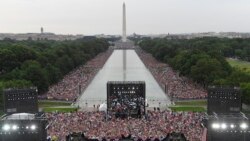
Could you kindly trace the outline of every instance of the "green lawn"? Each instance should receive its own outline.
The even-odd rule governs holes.
[[[170,106],[169,108],[173,111],[185,111],[200,112],[206,112],[206,109],[204,107],[200,107],[186,106]]]
[[[175,102],[175,105],[184,106],[207,106],[207,100],[196,100],[194,101],[179,101]]]
[[[227,60],[232,67],[240,68],[242,70],[246,72],[249,72],[250,74],[250,62],[243,61],[239,60],[235,60],[235,59],[228,58]]]
[[[173,111],[186,111],[201,112],[206,112],[207,102],[207,100],[191,100],[189,101],[179,101],[175,102],[175,105],[168,107]]]
[[[65,102],[53,101],[49,101],[45,100],[47,101],[40,101],[38,102],[39,108],[42,108],[44,112],[73,112],[77,110],[77,108],[70,105],[72,104],[69,102]]]
[[[75,107],[46,107],[42,109],[44,110],[42,111],[47,112],[64,112],[68,113],[69,112],[73,112],[77,111],[77,108]]]
[[[50,101],[39,101],[38,103],[39,107],[49,107],[64,106],[69,106],[72,104],[69,102],[64,102]]]

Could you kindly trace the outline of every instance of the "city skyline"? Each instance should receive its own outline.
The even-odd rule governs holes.
[[[45,32],[51,32],[59,34],[78,34],[91,35],[100,34],[121,35],[122,13],[122,5],[125,1],[127,10],[127,31],[128,35],[133,33],[142,34],[168,34],[209,32],[250,32],[250,20],[247,18],[250,13],[250,3],[246,0],[232,1],[234,0],[223,0],[219,1],[213,0],[205,0],[201,1],[191,0],[137,0],[107,0],[103,1],[97,0],[55,0],[51,1],[47,0],[2,0],[0,7],[0,15],[1,19],[0,26],[0,33],[39,33],[42,26]]]

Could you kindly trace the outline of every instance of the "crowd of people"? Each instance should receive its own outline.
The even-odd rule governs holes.
[[[155,59],[151,54],[147,53],[140,49],[137,49],[137,53],[145,65],[150,71],[156,80],[171,98],[174,100],[199,99],[203,99],[207,97],[207,91],[204,89],[199,85],[194,83],[189,79],[185,77],[181,76],[177,73],[168,65],[160,62]]]
[[[148,111],[146,115],[141,118],[133,118],[129,117],[124,119],[108,116],[103,112],[85,112],[63,113],[45,113],[49,121],[48,135],[56,141],[64,141],[67,135],[73,132],[83,132],[86,138],[102,140],[105,138],[107,140],[118,140],[122,135],[125,136],[131,135],[134,140],[149,140],[161,139],[165,138],[168,133],[177,132],[183,133],[189,141],[202,141],[203,127],[201,126],[202,118],[204,117],[204,113],[183,112],[179,112],[163,111],[158,110],[154,111]]]
[[[116,114],[117,117],[125,117],[129,115],[135,115],[139,116],[143,113],[144,113],[145,102],[145,98],[142,96],[138,94],[131,94],[119,93],[116,95],[111,95],[108,101],[109,111],[115,114]]]
[[[183,133],[189,141],[201,141],[203,130],[201,123],[205,113],[182,112],[160,111],[158,108],[153,111],[147,111],[146,115],[141,118],[134,118],[128,117],[122,118],[118,118],[114,115],[108,115],[104,112],[92,111],[94,112],[54,113],[46,113],[49,122],[48,135],[57,141],[64,141],[67,135],[73,132],[83,132],[87,138],[102,140],[104,138],[108,140],[118,140],[122,135],[126,136],[131,135],[136,140],[146,140],[163,139],[168,133],[177,132]],[[147,68],[150,70],[154,77],[161,86],[172,99],[199,99],[206,98],[207,92],[201,87],[185,77],[181,77],[170,67],[166,64],[159,62],[150,55],[141,50],[137,49],[137,53]],[[98,56],[88,62],[84,65],[77,68],[64,77],[60,82],[50,87],[48,92],[41,96],[39,98],[57,100],[75,101],[88,85],[97,73],[103,66],[113,51],[109,49],[107,52],[99,54]],[[121,107],[119,101],[116,97],[115,102],[115,106]]]
[[[199,85],[194,83],[190,80],[185,77],[179,76],[171,67],[166,64],[157,61],[152,55],[147,53],[140,49],[136,49],[137,53],[145,65],[151,72],[156,80],[160,85],[173,100],[177,99],[179,100],[184,99],[203,99],[207,97],[207,92]],[[113,51],[109,50],[107,52],[101,53],[96,57],[85,64],[77,68],[68,74],[59,82],[49,87],[49,90],[43,95],[38,98],[42,99],[63,100],[72,101],[76,100],[80,93],[81,94],[104,64]]]
[[[106,61],[112,53],[112,49],[107,51],[99,54],[93,59],[89,61],[84,65],[80,66],[72,71],[68,74],[59,82],[49,87],[49,90],[44,94],[38,97],[41,99],[59,100],[70,101],[75,101],[77,98],[84,90],[92,80],[98,71],[102,68]]]

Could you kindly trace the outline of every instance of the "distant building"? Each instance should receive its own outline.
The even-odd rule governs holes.
[[[41,33],[28,33],[20,34],[4,33],[0,33],[0,40],[3,40],[5,38],[9,38],[15,40],[26,40],[30,39],[35,40],[41,40],[45,39],[52,40],[61,40],[59,41],[68,40],[75,40],[81,38],[85,37],[83,36],[85,35],[65,35],[57,34],[46,32],[42,32],[42,27],[41,29]]]
[[[44,32],[44,30],[42,26],[41,28],[41,34],[45,33]]]

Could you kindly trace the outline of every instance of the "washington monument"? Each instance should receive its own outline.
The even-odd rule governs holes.
[[[126,7],[124,2],[123,5],[123,25],[122,23],[123,26],[122,31],[123,29],[122,34],[122,42],[126,42],[127,38],[126,35]]]

